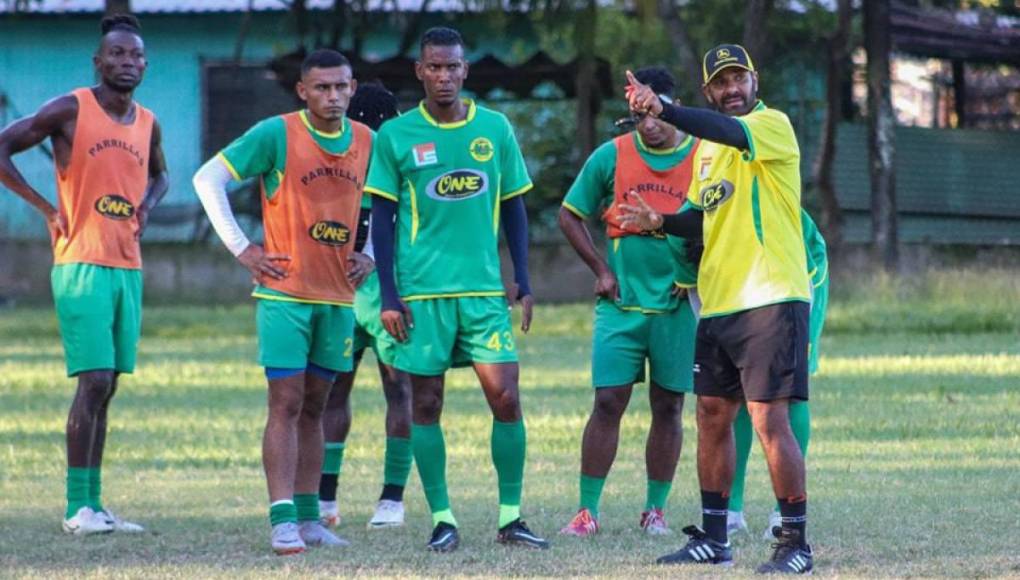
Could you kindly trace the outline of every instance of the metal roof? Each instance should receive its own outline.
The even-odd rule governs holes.
[[[239,12],[246,11],[251,1],[252,10],[262,12],[285,11],[290,9],[289,3],[281,0],[131,0],[132,12],[138,14]],[[79,13],[100,13],[104,11],[104,0],[30,0],[24,8],[25,12],[40,14]],[[368,10],[379,10],[416,11],[420,9],[423,0],[369,0],[367,4]],[[428,8],[429,12],[443,12],[460,11],[464,9],[464,3],[457,0],[431,0]],[[334,4],[333,0],[306,0],[306,7],[311,10],[330,9]],[[0,12],[11,10],[15,0],[0,0]]]

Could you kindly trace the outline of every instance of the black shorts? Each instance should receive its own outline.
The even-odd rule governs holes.
[[[699,395],[744,399],[748,401],[768,401],[786,398],[808,400],[808,357],[810,304],[805,302],[784,302],[727,315],[702,319],[698,324],[695,349],[694,392]]]

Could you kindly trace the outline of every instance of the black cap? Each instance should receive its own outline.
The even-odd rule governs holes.
[[[755,69],[751,58],[744,47],[734,44],[722,44],[708,51],[703,57],[703,81],[706,85],[722,70],[728,67],[734,66],[753,72]]]

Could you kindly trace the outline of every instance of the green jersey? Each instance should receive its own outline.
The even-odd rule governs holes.
[[[812,286],[812,302],[809,323],[809,373],[813,374],[818,369],[820,352],[820,340],[827,310],[829,287],[828,262],[827,257],[826,244],[817,227],[806,211],[802,210],[801,215],[801,220],[804,237],[808,270]]]
[[[688,263],[684,256],[682,238],[674,238],[672,243],[677,244],[677,251],[672,254],[667,239],[653,236],[631,235],[608,239],[607,261],[619,284],[620,294],[619,307],[650,312],[672,311],[679,305],[679,299],[670,293],[674,285],[694,286],[696,279],[696,267]],[[563,201],[563,207],[584,219],[601,214],[614,201],[614,185],[617,161],[617,148],[614,139],[600,146],[588,159]],[[683,162],[692,149],[695,140],[689,136],[675,148],[660,150],[647,148],[635,131],[633,135],[641,159],[654,171],[665,171]]]
[[[250,178],[258,178],[267,197],[271,199],[278,189],[286,169],[287,133],[283,116],[275,116],[263,120],[252,127],[244,134],[225,147],[218,155],[235,179],[239,181]],[[300,111],[300,118],[317,144],[331,154],[343,154],[353,145],[353,131],[349,120],[345,117],[339,131],[335,133],[325,133],[314,128],[308,119],[306,111]],[[252,295],[259,298],[304,302],[300,299],[291,297],[284,293],[258,285]]]
[[[499,214],[500,202],[526,192],[532,185],[511,125],[505,116],[467,100],[468,113],[464,121],[440,124],[430,116],[424,104],[389,121],[381,127],[374,145],[365,191],[369,193],[398,203],[394,266],[398,292],[403,300],[464,296],[503,295],[498,248]]]

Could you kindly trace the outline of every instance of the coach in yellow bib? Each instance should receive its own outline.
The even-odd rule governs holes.
[[[663,100],[628,72],[630,108],[637,114],[655,116],[704,141],[694,160],[695,173],[686,204],[678,214],[662,216],[637,197],[637,207],[623,206],[626,221],[647,230],[661,230],[689,239],[703,238],[704,251],[698,273],[698,287],[702,302],[702,317],[697,330],[694,371],[698,430],[698,466],[704,526],[684,528],[690,539],[680,550],[659,559],[659,563],[733,564],[726,529],[729,490],[734,474],[735,450],[731,423],[744,400],[765,451],[782,518],[772,559],[757,569],[761,573],[809,573],[814,559],[806,538],[806,500],[804,462],[789,425],[789,402],[808,399],[807,361],[810,290],[801,222],[799,148],[788,117],[757,99],[758,75],[745,48],[733,44],[714,47],[703,58],[703,93],[715,111],[674,105]]]

